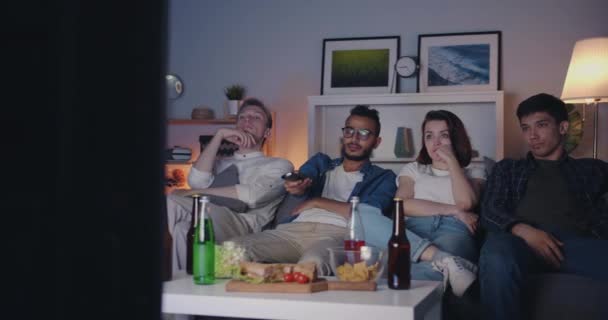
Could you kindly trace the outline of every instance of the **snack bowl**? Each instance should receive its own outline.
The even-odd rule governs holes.
[[[346,250],[340,247],[336,247],[328,248],[330,261],[330,265],[334,275],[341,281],[347,281],[351,282],[362,281],[375,281],[382,276],[386,263],[386,252],[378,247],[370,246],[363,246],[358,250]]]
[[[241,261],[245,261],[245,249],[234,242],[230,241],[224,241],[222,245],[215,244],[215,277],[219,279],[230,279],[240,272],[240,265]]]

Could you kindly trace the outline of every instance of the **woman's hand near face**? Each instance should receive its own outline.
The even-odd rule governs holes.
[[[436,150],[436,154],[440,157],[440,161],[445,163],[449,166],[451,167],[451,166],[455,165],[459,166],[459,164],[451,144],[443,144]]]

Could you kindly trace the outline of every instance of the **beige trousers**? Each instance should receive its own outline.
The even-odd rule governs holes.
[[[273,263],[296,263],[310,261],[317,263],[319,275],[324,276],[331,274],[331,269],[329,263],[329,253],[327,248],[332,247],[343,247],[343,239],[347,228],[327,224],[304,222],[290,222],[292,223],[280,224],[275,230],[268,230],[239,237],[231,240],[245,248],[248,256],[253,261]]]

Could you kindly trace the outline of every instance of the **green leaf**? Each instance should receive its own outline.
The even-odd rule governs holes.
[[[580,143],[582,139],[583,135],[583,120],[580,112],[576,109],[574,104],[566,104],[566,108],[568,112],[569,128],[566,137],[564,145],[565,150],[569,153],[573,151]]]

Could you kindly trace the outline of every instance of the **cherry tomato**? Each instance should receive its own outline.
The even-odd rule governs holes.
[[[297,282],[301,284],[303,284],[308,283],[310,279],[306,275],[302,274],[300,274],[296,279]]]
[[[285,282],[293,282],[295,281],[295,277],[293,273],[286,273],[285,275],[284,273],[283,280]]]

